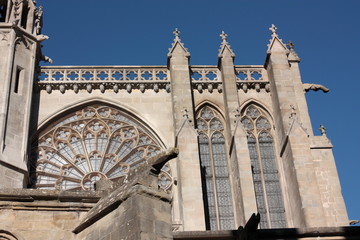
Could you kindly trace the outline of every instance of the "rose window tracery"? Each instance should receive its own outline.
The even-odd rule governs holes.
[[[150,133],[144,129],[140,123],[127,114],[114,108],[106,106],[89,106],[67,115],[64,119],[57,123],[49,130],[40,133],[37,141],[33,143],[33,147],[31,159],[31,169],[34,187],[42,189],[77,190],[94,190],[94,182],[104,179],[116,180],[125,176],[131,169],[135,168],[147,159],[154,156],[159,153],[162,149],[160,145]],[[165,165],[159,176],[159,186],[164,190],[169,191],[173,182],[169,166]]]

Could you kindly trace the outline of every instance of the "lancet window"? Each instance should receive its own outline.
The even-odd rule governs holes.
[[[251,105],[246,108],[243,114],[242,123],[248,134],[248,146],[250,155],[255,192],[258,211],[261,217],[260,226],[262,228],[279,228],[286,227],[285,211],[282,194],[279,178],[279,174],[276,162],[276,157],[274,147],[274,142],[271,130],[272,126],[263,110],[255,105]]]
[[[218,113],[213,109],[205,105],[198,113],[197,118],[197,124],[199,135],[199,146],[201,169],[204,206],[206,222],[206,226],[208,230],[215,230],[234,229],[234,220],[232,198],[230,182],[226,147],[224,135],[224,126]]]
[[[39,134],[39,136],[33,144],[30,169],[31,169],[34,187],[42,189],[77,190],[93,190],[95,182],[101,179],[105,179],[116,180],[126,176],[129,170],[136,167],[147,159],[157,154],[163,149],[154,136],[138,121],[125,112],[108,106],[98,105],[92,105],[71,113],[66,116],[60,121]],[[159,176],[159,186],[165,190],[170,190],[173,181],[170,174],[170,168],[166,164]]]

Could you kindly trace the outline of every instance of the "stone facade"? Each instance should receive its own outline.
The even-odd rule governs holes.
[[[41,44],[48,37],[41,34],[42,10],[32,1],[0,0],[0,135],[0,187],[5,189],[1,194],[0,229],[18,239],[73,239],[169,239],[173,237],[169,225],[175,233],[174,238],[188,239],[184,231],[227,230],[244,226],[253,213],[260,212],[260,228],[316,228],[348,226],[348,219],[330,143],[323,128],[321,136],[314,136],[308,112],[305,93],[310,90],[329,90],[320,85],[303,83],[300,75],[299,58],[291,44],[285,45],[279,37],[275,25],[270,28],[272,34],[264,65],[234,65],[235,55],[228,42],[226,33],[222,33],[217,66],[191,65],[189,52],[181,41],[179,30],[174,31],[175,37],[167,57],[167,66],[39,66],[39,61],[51,61],[41,53]],[[127,178],[152,157],[174,146],[180,151],[176,159],[168,162],[157,174],[161,192],[153,185],[147,190],[136,190],[119,205],[79,231],[74,230],[86,217],[99,199],[111,194],[109,189],[105,191],[94,191],[96,181],[115,191],[112,182],[119,182],[130,185]],[[114,238],[128,234],[129,238]],[[39,188],[32,192],[26,188]],[[22,188],[19,193],[10,192]]]

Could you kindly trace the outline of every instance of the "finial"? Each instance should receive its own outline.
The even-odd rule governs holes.
[[[320,132],[321,132],[322,136],[326,136],[326,128],[321,124],[319,128]]]
[[[188,111],[185,107],[182,111],[183,113],[183,118],[185,119],[189,119],[189,116]]]
[[[277,31],[276,33],[277,28],[273,23],[269,29],[272,33],[272,36],[277,36]]]
[[[230,53],[231,57],[235,58],[235,55],[232,50],[230,45],[227,41],[227,39],[228,35],[223,31],[222,32],[219,36],[221,37],[222,41],[220,46],[219,53],[218,57],[222,57],[223,55],[224,49],[227,48]]]
[[[291,119],[295,117],[296,115],[296,108],[292,105],[290,105],[291,110],[290,117]]]
[[[289,39],[287,46],[291,49],[289,50],[294,50],[294,48],[295,44],[290,40]]]
[[[180,30],[179,32],[178,28],[175,28],[175,31],[173,33],[175,36],[175,38],[179,38],[180,34]]]
[[[228,36],[223,30],[221,34],[220,33],[220,37],[221,37],[223,42],[226,42],[227,40],[227,36]]]
[[[189,57],[190,57],[190,53],[188,52],[187,48],[185,48],[183,43],[181,42],[180,35],[180,30],[179,32],[178,28],[175,28],[174,32],[173,30],[174,37],[173,44],[172,42],[172,46],[173,47],[169,48],[168,57],[171,57],[176,46],[181,46],[181,47],[185,53],[186,55],[184,56]]]
[[[240,110],[240,108],[236,108],[238,109],[234,110],[235,121],[233,122],[237,123],[240,119],[241,115]]]

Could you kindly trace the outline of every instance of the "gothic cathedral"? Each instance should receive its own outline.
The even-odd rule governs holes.
[[[167,64],[160,66],[40,66],[39,62],[52,60],[42,54],[41,46],[48,37],[42,34],[42,10],[33,0],[0,0],[0,220],[0,239],[198,239],[195,234],[209,234],[207,240],[219,233],[225,234],[222,239],[249,239],[224,236],[231,230],[236,230],[252,221],[256,222],[254,231],[261,233],[262,229],[335,228],[349,224],[330,142],[323,127],[320,135],[314,135],[305,97],[307,90],[329,90],[321,85],[302,83],[299,67],[300,60],[291,43],[287,45],[280,39],[275,25],[270,28],[271,36],[264,65],[234,65],[235,55],[228,42],[226,33],[222,32],[217,66],[191,65],[189,52],[180,38],[180,33],[176,28],[173,42],[167,56]],[[133,227],[129,218],[138,221]]]

